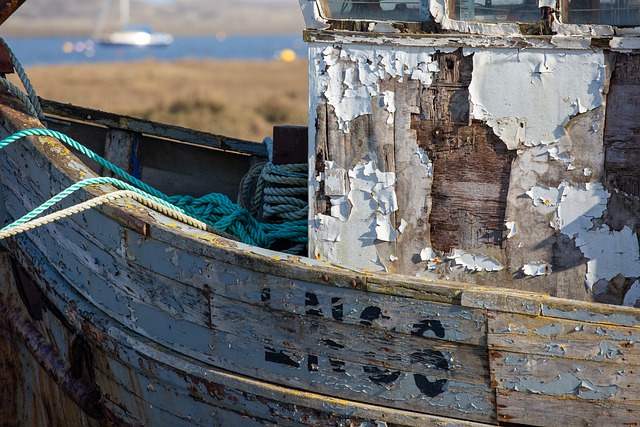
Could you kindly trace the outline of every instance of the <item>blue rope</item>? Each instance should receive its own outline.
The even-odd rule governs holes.
[[[249,212],[231,201],[227,196],[217,193],[212,193],[199,198],[195,198],[191,196],[168,196],[146,184],[103,158],[74,140],[59,132],[46,129],[26,129],[18,132],[0,141],[0,150],[11,143],[28,136],[42,136],[53,137],[77,150],[130,183],[133,187],[125,182],[105,177],[93,178],[76,183],[19,220],[23,223],[34,217],[58,201],[86,185],[107,184],[112,184],[122,188],[136,191],[182,213],[196,218],[221,231],[226,232],[245,243],[270,249],[278,240],[288,240],[299,244],[293,248],[300,249],[307,241],[307,219],[286,222],[278,224],[258,222]]]

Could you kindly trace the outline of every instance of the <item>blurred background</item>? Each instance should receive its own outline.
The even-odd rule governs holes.
[[[20,60],[40,97],[137,117],[189,127],[214,133],[257,141],[271,134],[275,124],[307,125],[307,70],[306,47],[302,40],[303,20],[297,0],[28,0],[0,28],[0,33]]]

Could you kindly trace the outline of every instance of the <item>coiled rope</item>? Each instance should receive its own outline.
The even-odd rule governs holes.
[[[114,165],[76,141],[61,133],[46,129],[28,129],[16,133],[0,141],[0,149],[22,138],[29,136],[42,136],[53,137],[77,150],[130,183],[133,187],[124,182],[104,177],[85,180],[73,185],[17,221],[7,226],[0,232],[4,232],[25,224],[51,206],[83,186],[99,184],[112,184],[151,200],[152,202],[197,220],[213,228],[230,234],[244,243],[267,248],[272,247],[277,241],[286,240],[297,243],[295,247],[288,250],[292,252],[300,249],[307,242],[307,220],[291,221],[279,224],[258,222],[247,210],[235,204],[227,196],[217,193],[212,193],[199,198],[188,196],[168,196],[153,188]],[[103,203],[110,199],[106,197],[98,203]]]
[[[251,199],[251,205],[250,212],[255,216],[261,215],[264,219],[287,220],[293,221],[307,218],[308,206],[306,199],[308,191],[307,170],[309,165],[303,164],[275,165],[271,162],[258,165],[251,170],[242,184],[242,191],[243,199]],[[256,189],[251,190],[254,184]],[[248,196],[253,192],[253,197]]]

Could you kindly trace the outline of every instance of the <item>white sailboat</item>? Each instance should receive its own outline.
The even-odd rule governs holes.
[[[94,37],[101,45],[130,46],[167,46],[174,42],[171,34],[160,32],[155,32],[148,26],[135,25],[130,23],[130,9],[129,0],[120,0],[119,4],[120,22],[120,30],[106,34],[103,33],[107,18],[111,5],[111,0],[106,0],[102,9]]]

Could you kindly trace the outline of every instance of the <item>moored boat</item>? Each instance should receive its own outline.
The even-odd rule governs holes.
[[[608,4],[589,6],[588,13],[570,1],[543,5],[427,1],[363,2],[300,0],[309,45],[310,111],[308,138],[295,129],[279,130],[274,147],[43,100],[0,92],[2,206],[6,219],[18,219],[80,182],[92,181],[64,198],[63,208],[32,229],[5,228],[1,261],[3,416],[17,425],[342,425],[471,426],[494,425],[635,425],[640,401],[637,385],[640,286],[638,145],[634,119],[640,104],[638,39],[632,7],[622,19]],[[238,189],[259,163],[296,158],[290,151],[303,151],[308,161],[308,254],[291,255],[282,233],[261,248],[222,220],[231,216],[259,229],[255,217],[232,211],[214,224],[167,195],[186,194],[205,202],[244,196]],[[523,22],[533,8],[542,18],[534,23]],[[268,233],[290,222],[276,221],[262,229]],[[114,174],[133,185],[134,190],[111,178]]]

